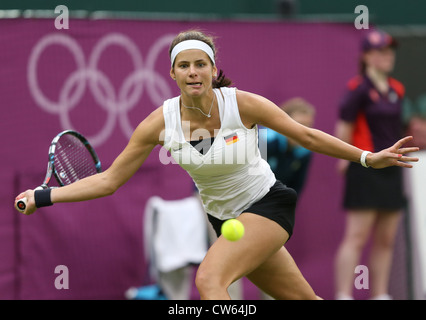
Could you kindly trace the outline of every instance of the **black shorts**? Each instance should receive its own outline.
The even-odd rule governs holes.
[[[256,202],[244,211],[260,215],[276,222],[283,228],[286,230],[290,237],[292,236],[295,220],[295,212],[297,200],[297,195],[296,191],[286,186],[281,182],[278,179],[275,184],[271,187],[269,191],[263,198]],[[221,220],[208,214],[208,218],[214,229],[218,237],[221,235],[221,226],[227,220]]]
[[[403,194],[403,182],[402,171],[400,167],[390,167],[382,169],[365,168],[356,163],[350,163],[346,175],[345,190],[343,203],[344,209],[374,209],[392,211],[403,209],[405,202],[405,198]]]

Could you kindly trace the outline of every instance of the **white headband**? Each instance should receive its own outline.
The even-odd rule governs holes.
[[[182,51],[192,49],[198,49],[204,51],[210,58],[213,63],[213,65],[215,65],[214,54],[212,49],[209,45],[202,41],[196,40],[186,40],[177,44],[173,49],[171,53],[171,66],[173,67],[174,62],[177,55]]]

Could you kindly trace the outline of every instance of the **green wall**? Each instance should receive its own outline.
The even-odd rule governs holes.
[[[230,18],[243,15],[253,18],[257,16],[274,19],[279,18],[278,5],[281,0],[217,0],[213,1],[173,0],[98,0],[1,0],[0,9],[41,9],[52,10],[59,4],[67,5],[70,10],[105,11],[155,12],[197,14],[213,14],[223,18]],[[380,24],[426,24],[426,1],[422,0],[332,0],[286,0],[296,2],[296,18],[307,19],[349,20],[356,16],[354,12],[355,7],[361,4],[366,5],[369,9],[371,23]]]

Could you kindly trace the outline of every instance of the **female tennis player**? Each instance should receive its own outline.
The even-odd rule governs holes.
[[[214,228],[219,235],[222,221],[235,217],[245,225],[245,235],[239,241],[231,242],[220,236],[210,249],[197,271],[196,283],[201,299],[228,299],[227,286],[244,275],[265,292],[277,299],[317,299],[316,294],[304,278],[284,245],[293,233],[297,193],[276,179],[266,161],[261,158],[257,142],[257,125],[261,124],[293,139],[303,146],[313,151],[379,168],[391,166],[412,167],[409,163],[418,159],[404,155],[418,149],[401,147],[412,138],[407,137],[398,141],[392,146],[376,153],[368,153],[321,131],[306,127],[293,120],[280,108],[262,96],[228,87],[231,83],[215,65],[215,48],[212,38],[198,31],[190,30],[179,34],[170,45],[171,68],[170,73],[180,90],[180,96],[168,100],[141,122],[135,130],[127,146],[106,171],[61,188],[36,191],[38,206],[62,202],[84,201],[113,194],[121,186],[138,170],[155,146],[159,144],[168,150],[172,156],[192,177],[198,189],[205,209]],[[36,210],[33,190],[27,190],[16,198],[28,197],[28,204],[25,213],[30,214]],[[41,205],[39,199],[44,199]]]

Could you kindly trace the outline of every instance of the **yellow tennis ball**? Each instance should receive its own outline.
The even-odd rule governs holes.
[[[232,241],[236,241],[242,238],[244,234],[245,231],[244,226],[239,220],[233,219],[229,219],[222,224],[221,231],[222,234],[227,240]]]

